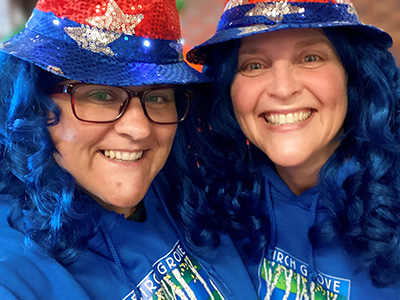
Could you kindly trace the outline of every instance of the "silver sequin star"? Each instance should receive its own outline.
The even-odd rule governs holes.
[[[183,46],[179,41],[177,42],[174,41],[169,43],[169,46],[177,52],[178,52],[179,56],[179,60],[182,61],[183,61],[184,56],[183,55]]]
[[[224,11],[228,10],[237,6],[243,5],[245,4],[249,4],[249,1],[247,0],[230,0],[226,5]]]
[[[239,28],[240,32],[239,35],[243,35],[253,33],[262,31],[270,29],[274,27],[278,26],[278,24],[273,25],[257,24],[258,25],[249,26],[241,28]]]
[[[282,20],[285,15],[297,13],[304,13],[306,8],[299,7],[286,2],[280,1],[282,2],[277,2],[272,4],[258,3],[255,6],[255,7],[246,13],[246,16],[266,16],[270,20],[274,22],[278,22]]]
[[[65,27],[64,29],[67,34],[74,40],[84,49],[89,50],[95,53],[100,53],[100,52],[113,57],[114,53],[107,45],[119,38],[121,34],[96,28],[92,28],[87,25],[85,25],[81,27]]]
[[[144,14],[130,15],[124,13],[114,0],[110,0],[107,6],[107,10],[105,14],[106,15],[87,18],[86,21],[93,26],[110,31],[121,32],[128,35],[135,35],[135,28],[144,18]]]

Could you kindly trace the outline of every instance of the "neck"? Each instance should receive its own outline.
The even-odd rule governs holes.
[[[295,167],[291,168],[276,166],[277,172],[282,179],[287,185],[293,193],[297,196],[314,186],[318,184],[318,177],[320,168],[315,169],[311,171],[311,170],[304,171],[304,169]]]

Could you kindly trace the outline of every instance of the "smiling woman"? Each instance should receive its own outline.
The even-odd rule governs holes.
[[[56,125],[49,127],[50,136],[57,150],[54,158],[60,166],[68,171],[74,178],[79,186],[106,208],[129,217],[134,213],[138,204],[144,197],[151,182],[164,165],[171,149],[177,126],[173,124],[159,124],[149,121],[137,97],[130,98],[127,94],[123,101],[109,98],[107,102],[118,102],[112,106],[105,105],[103,100],[98,105],[98,89],[96,96],[90,89],[91,84],[80,84],[79,87],[87,91],[81,92],[77,88],[72,97],[67,94],[52,94],[52,99],[62,111],[60,119]],[[172,100],[172,105],[160,107],[165,115],[173,114],[176,124],[178,122],[175,105]],[[96,100],[95,104],[82,104],[82,97],[80,92]],[[124,102],[129,103],[123,110],[120,105]],[[112,123],[107,115],[113,112]],[[87,124],[86,119],[96,123]],[[110,87],[106,89],[117,89],[117,87]],[[173,98],[173,89],[169,93]],[[112,97],[111,92],[105,97]],[[74,111],[71,107],[71,97],[73,105]],[[94,120],[97,116],[102,119]],[[165,92],[165,88],[159,87]]]
[[[231,86],[231,95],[236,117],[243,132],[252,143],[266,154],[275,163],[278,173],[296,195],[317,184],[317,175],[319,170],[326,162],[340,144],[339,138],[347,110],[347,83],[345,70],[330,41],[320,29],[293,29],[280,32],[266,33],[243,38],[238,55],[238,71]],[[298,177],[291,174],[304,174]]]
[[[180,185],[182,171],[174,163],[176,155],[169,157],[175,137],[184,139],[177,123],[184,121],[195,94],[192,89],[211,80],[189,67],[183,60],[178,14],[174,0],[99,0],[93,1],[71,0],[39,0],[24,30],[0,46],[0,259],[0,300],[61,299],[127,299],[208,300],[257,298],[246,269],[232,242],[226,234],[220,234],[211,254],[199,251],[205,248],[195,246],[179,220],[171,216],[167,206],[190,217],[185,208],[188,199],[172,191]]]
[[[49,133],[58,152],[54,155],[57,163],[71,174],[79,185],[90,195],[106,208],[129,217],[134,213],[138,204],[144,197],[151,182],[164,165],[171,149],[178,122],[184,119],[184,114],[178,119],[173,86],[167,87],[163,85],[139,87],[140,92],[135,91],[138,87],[125,88],[81,83],[64,82],[54,87],[51,96],[62,112],[60,119],[56,125],[49,127]],[[188,107],[190,99],[188,93],[184,103]],[[70,87],[69,93],[57,93],[57,91],[67,91]],[[158,102],[152,101],[155,95]]]
[[[192,111],[193,133],[187,163],[195,161],[199,167],[191,176],[197,176],[196,187],[191,190],[192,194],[202,194],[222,216],[216,221],[232,235],[238,245],[259,293],[259,299],[397,299],[400,292],[400,237],[400,114],[400,73],[390,52],[391,38],[387,33],[373,26],[361,23],[351,0],[305,0],[301,1],[229,0],[226,4],[215,34],[208,40],[189,51],[187,57],[190,62],[204,64],[204,74],[215,76],[216,81],[210,95]],[[208,223],[204,230],[214,230]],[[212,219],[206,213],[203,219]]]

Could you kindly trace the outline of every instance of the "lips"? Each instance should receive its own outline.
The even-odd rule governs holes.
[[[135,162],[139,160],[143,155],[144,151],[125,152],[123,151],[104,150],[103,153],[105,156],[111,159],[118,161],[131,162]]]
[[[264,118],[267,122],[268,123],[275,126],[281,126],[290,124],[294,124],[303,122],[307,120],[311,117],[312,113],[312,110],[307,110],[309,111],[304,111],[285,114],[277,114],[273,113],[265,115]]]

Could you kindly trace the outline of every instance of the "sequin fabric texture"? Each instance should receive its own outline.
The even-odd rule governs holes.
[[[386,33],[372,26],[366,25],[360,22],[355,8],[350,0],[305,0],[301,1],[289,0],[282,1],[274,0],[267,1],[263,0],[230,0],[225,2],[225,8],[217,27],[217,30],[214,36],[202,44],[197,46],[187,54],[188,61],[194,63],[202,64],[211,45],[236,39],[255,34],[277,30],[296,28],[319,28],[339,26],[350,26],[354,29],[366,32],[380,39],[388,45],[392,43],[391,37]]]
[[[161,84],[180,84],[206,82],[211,80],[187,65],[184,61],[178,12],[176,6],[175,0],[97,0],[93,1],[81,0],[39,0],[25,28],[17,35],[0,45],[0,50],[30,62],[48,71],[67,78],[89,83],[130,86]]]
[[[300,1],[272,1],[250,0],[232,0],[227,2],[224,13],[218,25],[217,31],[238,27],[263,24],[268,25],[274,25],[277,23],[283,23],[300,24],[325,24],[329,23],[334,25],[340,23],[360,23],[357,14],[350,1],[346,0],[336,1],[323,1],[325,0],[315,1],[308,0]]]
[[[44,12],[53,12],[57,17],[62,18],[66,16],[71,20],[80,24],[84,24],[108,30],[135,36],[156,39],[161,39],[178,40],[181,34],[179,20],[174,1],[168,1],[157,0],[147,1],[116,1],[112,0],[106,1],[88,1],[72,0],[68,1],[50,0],[39,0],[37,4],[36,8]]]
[[[347,4],[353,6],[352,2],[349,0],[335,0],[337,1],[331,0],[302,0],[304,1],[288,0],[284,1],[280,0],[273,0],[267,2],[274,2],[283,4],[292,2],[296,3],[300,2],[317,3],[328,3]],[[228,10],[232,8],[240,5],[249,4],[262,3],[267,1],[264,0],[226,0],[225,3],[225,7],[224,11]]]

